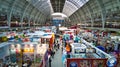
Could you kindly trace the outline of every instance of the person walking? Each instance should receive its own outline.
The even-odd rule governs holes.
[[[31,67],[32,63],[32,60],[29,60],[28,62],[28,66],[26,67]]]
[[[58,42],[57,48],[59,49],[60,45]]]
[[[52,60],[50,55],[48,59],[49,63],[49,67],[51,67],[51,64]]]
[[[52,58],[54,58],[54,53],[55,55],[54,49],[52,49],[51,54]]]

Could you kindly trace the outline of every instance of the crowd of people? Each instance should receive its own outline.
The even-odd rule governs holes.
[[[52,58],[53,60],[54,58],[55,53],[56,54],[59,49],[61,50],[63,56],[64,52],[65,54],[65,58],[70,58],[70,54],[72,49],[70,43],[69,43],[66,41],[61,41],[61,38],[56,38],[55,42],[54,43],[52,48],[49,47],[48,52],[49,56],[48,59],[49,63],[49,67],[51,67]],[[61,57],[61,59],[62,59],[62,58]]]
[[[55,41],[52,48],[50,46],[48,50],[48,55],[49,67],[51,67],[51,63],[53,58],[54,60],[54,56],[56,52],[60,49],[60,44],[58,40],[55,40]]]

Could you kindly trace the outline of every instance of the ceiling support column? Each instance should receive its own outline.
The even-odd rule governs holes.
[[[96,0],[96,1],[98,4],[101,10],[102,23],[102,30],[104,30],[106,21],[106,11],[104,6],[102,0]]]
[[[13,0],[13,3],[11,7],[10,5],[9,11],[7,15],[7,21],[9,29],[11,28],[11,19],[13,10],[15,5],[18,0]]]

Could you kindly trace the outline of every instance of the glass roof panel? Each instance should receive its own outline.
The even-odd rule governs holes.
[[[65,5],[63,9],[63,13],[67,15],[68,16],[72,15],[72,14],[80,8],[86,3],[90,0],[66,0]],[[68,10],[68,6],[70,11],[71,10],[72,11],[66,12]]]
[[[53,12],[53,11],[50,0],[25,0],[27,1],[33,5],[35,7],[42,12],[42,13],[47,14],[51,12]],[[47,9],[46,10],[46,8],[47,8]],[[51,9],[48,9],[49,8]]]
[[[86,3],[90,0],[66,0],[65,3],[63,10],[64,11],[62,12],[68,16],[72,15],[72,14],[80,8]],[[44,14],[53,13],[53,8],[51,8],[56,6],[52,6],[50,1],[54,1],[52,0],[25,0],[28,1],[30,3]],[[48,8],[49,8],[49,9],[48,10]]]

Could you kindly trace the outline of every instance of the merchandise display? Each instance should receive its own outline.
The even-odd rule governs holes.
[[[80,33],[76,34],[75,29],[70,29],[64,30],[64,34],[63,35],[59,35],[59,37],[55,37],[56,34],[50,29],[41,28],[37,28],[35,29],[31,29],[31,32],[30,30],[21,32],[15,32],[5,33],[5,35],[1,36],[0,40],[3,42],[0,46],[1,51],[0,57],[1,61],[7,62],[6,66],[7,65],[11,64],[11,66],[19,65],[18,66],[24,65],[22,66],[27,65],[31,62],[32,63],[36,66],[44,67],[48,65],[49,57],[50,54],[52,57],[53,59],[53,55],[51,55],[51,54],[53,50],[54,54],[59,49],[59,45],[63,50],[62,55],[62,61],[67,67],[72,65],[73,64],[77,65],[79,67],[84,67],[82,66],[89,67],[99,67],[97,66],[103,67],[108,65],[106,64],[111,64],[112,66],[111,60],[115,60],[114,65],[118,64],[117,65],[118,67],[119,63],[118,61],[119,57],[119,38],[114,36],[115,37],[111,36],[110,39],[106,36],[102,37],[97,36],[93,36],[97,34],[90,33],[93,31],[87,31],[81,30]],[[104,40],[108,43],[110,44],[110,43],[114,45],[115,51],[108,53],[104,50],[107,49],[102,45],[97,45],[98,44],[103,44]],[[3,58],[2,56],[4,56],[4,60]],[[1,52],[3,51],[5,51],[6,52]],[[98,41],[98,42],[96,41],[97,39]],[[4,63],[0,62],[2,64]],[[93,44],[97,44],[95,45]],[[6,35],[8,36],[5,36]],[[4,43],[5,42],[7,43]]]
[[[120,0],[0,0],[0,67],[120,67]]]
[[[114,60],[113,57],[116,59],[118,58],[114,56],[106,53],[106,52],[103,51],[102,48],[99,47],[95,47],[91,41],[89,42],[89,41],[85,40],[82,38],[80,39],[80,43],[74,43],[70,45],[72,46],[72,51],[70,55],[71,55],[71,57],[67,59],[67,67],[69,67],[71,65],[72,62],[76,62],[77,65],[78,65],[78,67],[83,67],[84,65],[85,67],[98,67],[98,66],[104,67],[104,66],[109,66],[106,64],[107,63],[107,61],[109,62],[112,62],[109,60],[108,59]],[[108,63],[112,65],[113,64],[113,65],[116,65],[117,64],[117,60],[115,60],[115,62],[112,63]],[[88,36],[88,38],[91,37],[93,38],[93,36],[88,36],[88,34],[87,35],[85,34],[84,35],[86,35],[86,36],[82,36],[85,37]],[[83,62],[80,62],[80,66],[79,66],[78,60]],[[96,62],[97,60],[98,62],[93,64],[93,62]],[[98,61],[99,59],[100,61]],[[85,61],[85,63],[83,61]],[[90,61],[89,63],[88,61]],[[91,35],[91,34],[90,34]],[[106,61],[107,60],[107,61]],[[103,65],[104,64],[104,65]]]
[[[72,54],[76,54],[85,53],[87,48],[84,44],[77,43],[73,43],[69,45],[73,46],[72,47]]]

